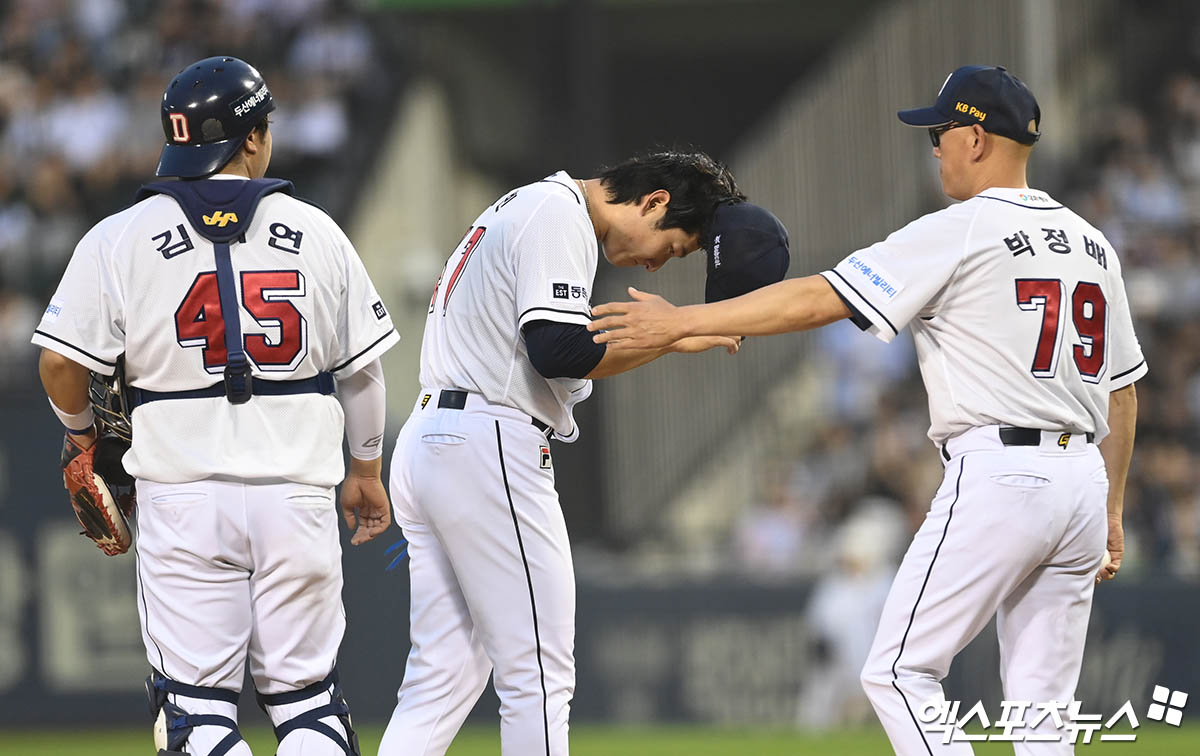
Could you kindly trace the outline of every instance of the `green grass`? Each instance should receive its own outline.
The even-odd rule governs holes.
[[[572,727],[572,756],[794,756],[879,756],[893,753],[879,730],[823,736],[786,731],[733,730],[686,726],[626,729],[598,726]],[[141,754],[153,756],[150,729],[142,731],[120,730],[52,732],[38,731],[0,731],[0,756],[137,756]],[[1076,746],[1077,756],[1196,756],[1200,751],[1200,728],[1191,720],[1181,728],[1140,728],[1138,743],[1098,743]],[[499,736],[497,728],[471,727],[462,732],[449,752],[450,756],[499,756]],[[248,728],[244,731],[254,752],[260,756],[273,755],[275,743],[270,731],[263,728]],[[376,726],[360,730],[364,756],[375,756],[382,731]],[[974,743],[977,756],[1012,755],[1012,746],[1002,743]]]

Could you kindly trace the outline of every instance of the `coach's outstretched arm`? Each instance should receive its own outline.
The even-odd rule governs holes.
[[[662,348],[686,338],[731,333],[743,336],[757,336],[808,330],[852,316],[852,312],[823,276],[814,275],[803,278],[782,281],[734,298],[709,304],[676,307],[661,297],[630,287],[629,292],[635,301],[603,304],[592,309],[597,318],[587,326],[590,331],[604,331],[593,336],[595,341],[619,350]]]
[[[1104,459],[1109,481],[1107,504],[1108,516],[1108,529],[1107,550],[1110,561],[1099,570],[1096,581],[1112,580],[1120,569],[1123,557],[1123,507],[1125,486],[1134,443],[1137,412],[1137,398],[1135,384],[1130,385],[1109,393],[1109,407],[1108,418],[1110,432],[1098,446]]]

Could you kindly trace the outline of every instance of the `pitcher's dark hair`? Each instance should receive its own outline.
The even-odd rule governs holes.
[[[647,195],[662,188],[671,195],[665,214],[659,225],[659,229],[680,228],[689,233],[702,233],[710,222],[716,207],[727,200],[743,201],[747,198],[738,189],[733,176],[726,167],[703,152],[670,150],[645,153],[628,159],[619,164],[601,169],[599,177],[607,193],[607,201],[613,205],[637,202]]]

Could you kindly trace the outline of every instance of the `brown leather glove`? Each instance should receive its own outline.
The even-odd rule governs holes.
[[[89,448],[83,449],[69,432],[65,437],[61,460],[65,484],[76,517],[84,529],[81,533],[95,542],[109,556],[125,553],[133,542],[127,518],[133,514],[135,503],[132,478],[123,470],[120,462],[121,456],[128,447],[122,440],[110,435],[102,436]]]

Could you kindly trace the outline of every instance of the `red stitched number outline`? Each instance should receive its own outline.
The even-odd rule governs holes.
[[[458,262],[447,281],[445,296],[443,302],[442,315],[445,316],[449,298],[454,291],[464,269],[473,252],[486,233],[486,227],[480,227],[470,228],[464,237],[465,245],[462,249]],[[430,303],[429,313],[434,312],[438,293],[442,280],[458,252],[457,250],[450,257],[436,283]]]
[[[1016,299],[1018,307],[1024,311],[1042,310],[1042,321],[1034,357],[1030,371],[1037,378],[1053,378],[1056,374],[1062,336],[1062,301],[1065,291],[1064,283],[1058,279],[1017,279],[1016,284]],[[1091,282],[1078,282],[1071,296],[1071,318],[1081,342],[1072,347],[1072,357],[1084,382],[1098,383],[1104,372],[1107,322],[1107,303],[1099,285]]]
[[[266,329],[266,333],[243,334],[243,342],[246,353],[262,371],[293,371],[307,353],[307,321],[290,299],[305,296],[305,282],[298,270],[242,272],[242,304],[258,324]],[[209,272],[198,275],[175,313],[175,324],[178,343],[185,348],[201,347],[205,371],[215,374],[222,372],[228,358],[225,342],[225,324],[220,302],[216,273]]]

